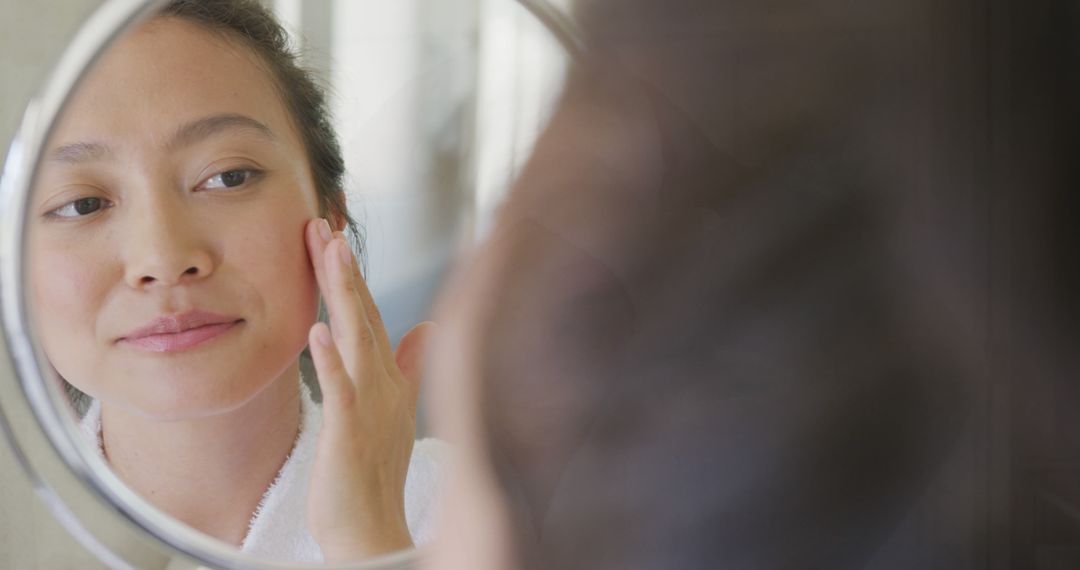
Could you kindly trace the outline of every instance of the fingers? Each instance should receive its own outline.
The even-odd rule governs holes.
[[[336,238],[325,219],[314,219],[308,222],[305,235],[307,247],[318,285],[330,317],[332,338],[338,341],[336,349],[350,377],[360,379],[362,367],[374,365],[373,359],[379,358],[373,346],[374,339],[363,313],[363,304],[355,290],[352,273],[352,255],[343,238]]]
[[[351,379],[333,339],[328,326],[324,323],[319,322],[312,326],[309,332],[309,345],[323,397],[324,406],[329,405],[351,406],[357,394],[353,388]],[[336,417],[336,414],[328,414],[324,417]]]
[[[330,317],[332,337],[338,341],[337,348],[346,369],[354,380],[366,376],[364,369],[371,371],[374,367],[396,363],[401,367],[399,360],[392,350],[384,323],[352,252],[342,232],[332,232],[328,223],[322,219],[312,219],[306,229],[306,243],[316,278]],[[398,353],[410,355],[407,364],[415,373],[401,371],[415,388],[418,383],[423,355],[422,342],[431,323],[422,323],[409,332],[402,340],[408,350]]]
[[[368,324],[375,336],[376,342],[380,351],[380,356],[387,362],[392,362],[393,356],[387,332],[379,310],[375,303],[357,262],[349,249],[350,254],[348,268],[351,274],[351,286],[360,298]],[[334,236],[340,239],[347,245],[347,240],[342,232],[334,232]]]
[[[326,283],[321,286],[330,317],[331,329],[347,368],[354,379],[359,380],[377,371],[382,358],[377,338],[370,325],[365,306],[360,297],[352,268],[354,264],[351,250],[343,239],[335,238],[323,250],[323,261],[326,273]]]

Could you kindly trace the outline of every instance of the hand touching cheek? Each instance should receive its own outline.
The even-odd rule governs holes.
[[[327,563],[348,562],[413,546],[405,519],[404,488],[414,440],[416,406],[424,345],[433,323],[420,323],[402,338],[395,354],[391,347],[381,318],[346,240],[340,232],[332,233],[326,220],[316,219],[309,221],[305,235],[315,274],[330,315],[330,326],[316,322],[309,334],[309,343],[323,395],[323,420],[309,489],[308,519],[312,534],[322,549]]]

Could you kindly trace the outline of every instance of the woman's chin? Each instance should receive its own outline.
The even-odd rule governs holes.
[[[138,401],[128,401],[124,406],[145,419],[164,422],[196,420],[210,418],[227,414],[236,410],[252,399],[255,395],[229,394],[207,394],[207,397],[192,397],[188,395],[181,394],[173,397],[162,397],[158,396]]]
[[[254,402],[263,401],[272,407],[276,400],[295,396],[299,375],[298,359],[301,346],[294,358],[237,359],[235,354],[206,353],[200,358],[142,358],[120,362],[109,360],[81,364],[73,369],[91,369],[100,371],[98,377],[108,381],[90,386],[74,377],[73,385],[89,395],[134,415],[153,421],[184,421],[225,415],[237,411]],[[277,354],[288,354],[285,346]]]
[[[112,399],[106,394],[101,395],[104,402],[113,402],[132,413],[149,420],[158,421],[181,421],[208,418],[224,415],[239,409],[256,398],[271,382],[264,382],[241,385],[221,379],[203,377],[202,381],[193,381],[191,376],[172,378],[167,375],[155,378],[151,383],[142,385],[137,389],[129,388],[116,390]]]

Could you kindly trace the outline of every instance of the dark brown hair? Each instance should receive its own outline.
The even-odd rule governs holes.
[[[1080,394],[1077,148],[1080,102],[1076,3],[1057,0],[887,1],[868,6],[833,0],[787,3],[692,0],[588,0],[580,3],[582,27],[606,65],[578,69],[493,231],[494,281],[477,341],[484,445],[511,520],[515,561],[520,569],[778,568],[1080,568]]]

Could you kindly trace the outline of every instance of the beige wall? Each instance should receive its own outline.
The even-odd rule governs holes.
[[[0,0],[0,149],[5,155],[26,103],[38,89],[49,69],[80,22],[100,4],[100,0]],[[55,521],[36,494],[7,446],[0,447],[0,569],[104,568]]]

